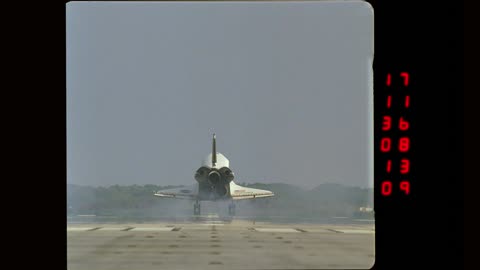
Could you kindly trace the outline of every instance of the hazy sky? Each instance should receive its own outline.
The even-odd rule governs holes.
[[[373,56],[373,11],[367,2],[225,2],[209,3],[163,2],[70,2],[66,4],[67,49],[67,182],[81,185],[146,184],[169,185],[191,184],[195,182],[193,177],[202,160],[211,150],[211,135],[217,133],[217,150],[227,157],[236,176],[235,182],[288,183],[310,188],[328,182],[359,186],[373,186],[373,74],[371,67]]]

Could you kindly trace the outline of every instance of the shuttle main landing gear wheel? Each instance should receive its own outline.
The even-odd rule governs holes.
[[[232,201],[232,203],[230,203],[228,207],[229,215],[234,216],[235,214],[235,205]]]
[[[194,215],[200,215],[200,204],[197,200],[194,205]]]

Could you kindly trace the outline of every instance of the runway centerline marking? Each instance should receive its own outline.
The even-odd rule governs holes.
[[[372,234],[376,232],[372,230],[358,230],[350,229],[347,229],[343,230],[337,230],[340,232],[350,234]]]
[[[332,229],[328,229],[328,228],[325,230],[331,231],[337,233],[343,233],[343,232],[336,230]]]
[[[301,232],[297,230],[292,228],[254,228],[255,231],[262,232],[272,232],[287,233],[291,232],[292,233],[297,233]]]
[[[136,227],[130,230],[131,231],[171,231],[175,228],[169,227]]]
[[[93,229],[95,227],[67,227],[67,231],[85,231]]]
[[[99,231],[124,231],[129,228],[127,227],[102,227],[97,230]]]

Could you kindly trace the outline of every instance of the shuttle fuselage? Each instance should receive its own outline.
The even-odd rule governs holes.
[[[203,160],[202,165],[195,173],[195,178],[199,185],[199,193],[198,195],[201,200],[215,200],[227,199],[231,198],[230,183],[234,178],[234,174],[229,167],[229,161],[223,154],[216,152],[216,146],[215,135],[213,138],[212,152]]]

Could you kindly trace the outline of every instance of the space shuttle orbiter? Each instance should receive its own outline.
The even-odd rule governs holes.
[[[232,216],[235,212],[235,207],[234,200],[251,199],[275,196],[273,192],[265,190],[244,187],[237,185],[233,180],[235,175],[229,166],[229,160],[222,154],[216,151],[216,137],[213,133],[212,144],[212,152],[204,159],[200,168],[196,172],[194,177],[197,183],[191,186],[157,191],[154,195],[160,197],[195,200],[194,210],[194,214],[200,214],[200,201],[232,200],[232,202],[229,206],[229,212]]]

